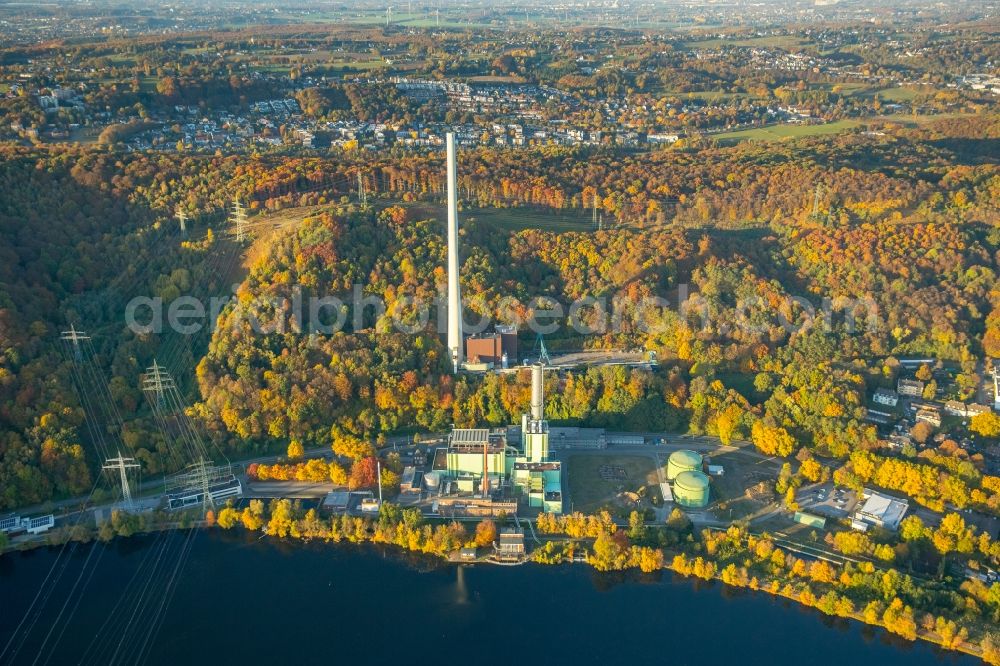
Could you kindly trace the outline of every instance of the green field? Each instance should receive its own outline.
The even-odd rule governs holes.
[[[675,97],[679,99],[697,99],[709,102],[730,101],[745,98],[750,98],[755,97],[749,93],[741,92],[707,91],[689,91],[655,90],[658,95],[669,97]]]
[[[869,85],[864,83],[852,83],[847,82],[843,83],[830,84],[831,89],[837,89],[841,94],[848,95],[854,95],[868,91],[872,88]]]
[[[879,91],[878,95],[881,100],[891,102],[911,102],[922,93],[918,90],[913,88],[901,87],[896,87]]]
[[[714,138],[725,143],[733,143],[750,140],[755,141],[775,141],[812,136],[835,134],[852,129],[860,125],[862,121],[854,118],[829,123],[819,124],[786,124],[715,134]]]
[[[795,49],[812,44],[809,40],[794,36],[786,35],[781,36],[735,39],[725,39],[713,38],[701,40],[691,39],[683,43],[684,48],[713,49],[723,46],[756,47],[769,48]]]
[[[511,208],[507,209],[495,208],[493,209],[477,209],[466,211],[465,216],[486,224],[511,231],[519,231],[525,229],[538,229],[555,232],[584,231],[593,231],[592,218],[587,212],[578,210],[563,213],[543,211],[527,208]]]
[[[397,13],[394,9],[391,20],[391,25],[419,28],[430,28],[434,27],[449,28],[488,28],[494,25],[480,21],[473,21],[470,14],[462,14],[471,18],[456,17],[443,10],[439,19],[432,12],[418,12],[408,13],[402,10]],[[363,25],[385,25],[386,15],[384,11],[362,11],[351,15],[338,15],[330,18],[337,22],[346,22]]]
[[[631,455],[600,455],[578,454],[567,457],[565,471],[569,492],[569,497],[574,511],[592,512],[613,501],[618,494],[624,491],[636,492],[640,487],[659,484],[653,459],[647,456]],[[626,479],[622,481],[604,479],[601,475],[601,466],[620,467],[625,471]]]

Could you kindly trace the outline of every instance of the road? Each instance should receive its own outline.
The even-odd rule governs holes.
[[[82,508],[87,496],[82,495],[74,497],[56,500],[34,505],[22,507],[4,512],[0,516],[13,515],[32,516],[52,513],[57,514],[57,518],[76,513]],[[162,495],[164,487],[164,477],[157,477],[142,481],[137,488],[133,488],[133,496],[147,498]],[[271,464],[286,459],[286,455],[270,454],[234,461],[231,461],[235,471],[244,472],[250,464]],[[412,435],[390,437],[387,441],[387,448],[382,448],[383,452],[390,448],[403,452],[411,450],[415,447]],[[315,447],[304,452],[304,459],[318,458],[333,459],[334,455],[330,447]],[[417,433],[418,438],[424,441],[432,440],[445,436],[440,433]],[[102,505],[103,509],[113,507],[117,500]],[[113,489],[118,490],[115,480],[111,482]]]
[[[242,497],[246,499],[271,499],[276,498],[299,499],[318,499],[324,497],[338,487],[331,483],[319,483],[292,481],[268,481],[264,482],[252,481],[241,475],[240,480],[243,485],[244,491]]]
[[[993,368],[988,368],[986,362],[982,359],[977,363],[976,372],[979,378],[976,403],[987,405],[994,406],[996,399],[994,395],[994,385],[992,372]]]

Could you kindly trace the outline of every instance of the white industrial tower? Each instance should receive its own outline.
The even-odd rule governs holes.
[[[463,337],[462,304],[459,279],[458,228],[457,195],[457,174],[455,138],[454,133],[450,132],[446,135],[447,158],[448,248],[447,261],[448,283],[448,315],[447,344],[455,372],[457,372],[463,361]]]
[[[530,412],[522,414],[521,438],[522,450],[528,462],[537,463],[547,461],[549,456],[549,428],[544,416],[544,375],[545,367],[541,362],[531,365],[531,393]]]
[[[531,366],[531,385],[532,389],[531,394],[530,413],[533,420],[541,421],[544,420],[544,365],[539,362]]]
[[[1000,363],[996,362],[995,363],[993,371],[994,389],[994,409],[1000,413]]]

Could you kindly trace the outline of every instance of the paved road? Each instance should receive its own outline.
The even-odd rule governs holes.
[[[87,496],[81,496],[57,500],[10,510],[0,514],[4,516],[13,514],[25,516],[45,515],[51,513],[64,516],[79,511]],[[133,487],[133,497],[157,497],[163,493],[164,483],[163,477],[144,479],[137,489]],[[272,464],[287,457],[283,455],[271,454],[232,461],[235,471],[245,471],[246,467],[253,463],[264,464]],[[416,446],[413,442],[413,435],[389,437],[387,441],[387,447],[402,452],[410,451]],[[315,447],[304,452],[304,459],[317,458],[334,459],[331,447]],[[422,441],[442,437],[441,433],[418,433]],[[112,489],[117,490],[117,479],[110,480]],[[101,506],[108,507],[114,506],[114,501]]]
[[[300,499],[318,499],[324,497],[338,487],[331,483],[317,483],[293,481],[271,481],[261,482],[248,480],[245,476],[241,476],[241,482],[244,488],[243,499],[268,499],[277,498]]]
[[[997,367],[995,363],[988,373],[986,363],[981,359],[977,365],[976,372],[980,379],[977,394],[977,403],[994,406],[996,399],[994,395],[993,369]]]

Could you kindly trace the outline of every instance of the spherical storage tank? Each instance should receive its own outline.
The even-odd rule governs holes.
[[[703,459],[701,455],[691,450],[677,450],[669,456],[667,468],[667,477],[668,481],[674,480],[681,472],[688,471],[702,471]]]
[[[699,471],[683,471],[674,479],[673,494],[674,500],[679,506],[700,508],[707,506],[709,499],[709,478],[703,473]]]

